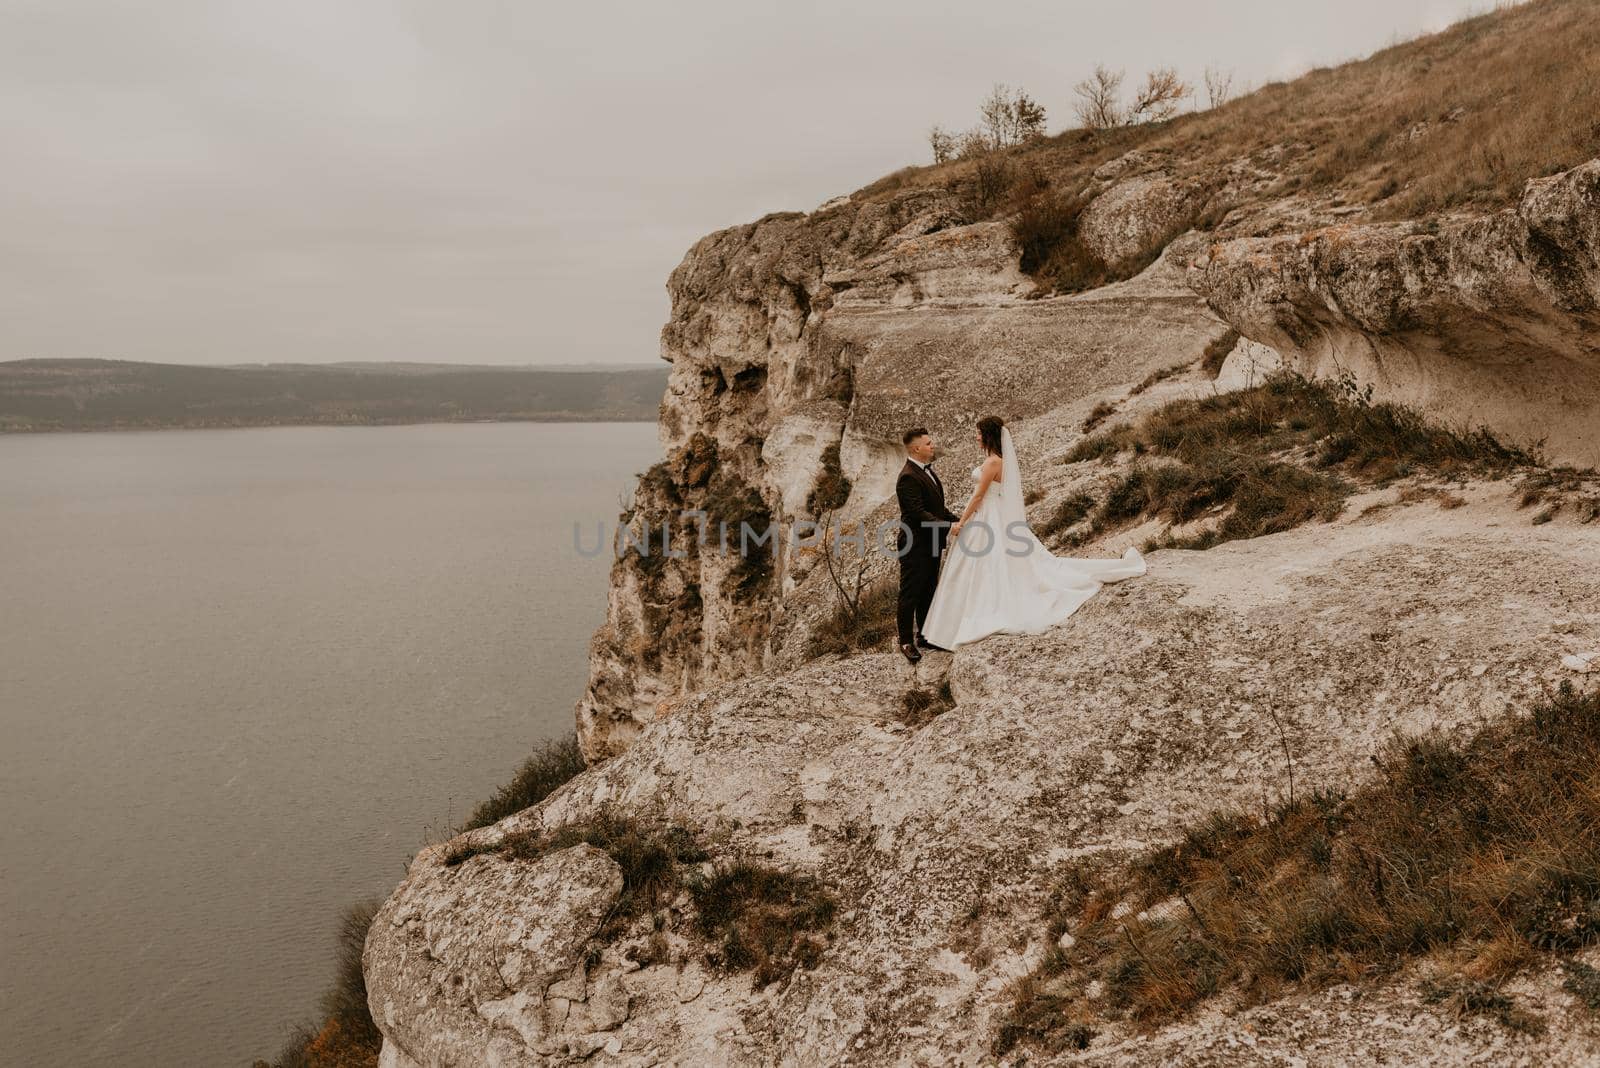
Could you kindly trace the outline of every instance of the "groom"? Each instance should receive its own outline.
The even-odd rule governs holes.
[[[902,437],[908,459],[898,478],[896,489],[902,524],[897,540],[900,574],[897,617],[899,648],[908,661],[914,664],[921,660],[920,648],[938,648],[919,636],[919,625],[925,620],[935,594],[946,527],[957,522],[957,518],[946,506],[942,483],[931,467],[935,451],[933,439],[926,428],[918,427],[906,431]]]

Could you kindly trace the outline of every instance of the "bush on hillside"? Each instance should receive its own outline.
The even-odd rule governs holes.
[[[533,806],[583,771],[586,766],[574,732],[542,743],[520,767],[510,781],[498,789],[492,797],[477,806],[461,830],[468,830],[490,825],[514,813]]]

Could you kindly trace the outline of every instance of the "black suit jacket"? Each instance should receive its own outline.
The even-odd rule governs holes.
[[[946,506],[944,495],[939,485],[922,467],[908,459],[897,480],[896,490],[902,521],[911,528],[911,549],[902,556],[902,561],[918,556],[928,559],[938,558],[947,529],[936,529],[922,524],[939,522],[954,523],[958,518]],[[905,550],[905,531],[901,530],[897,542],[897,548]]]

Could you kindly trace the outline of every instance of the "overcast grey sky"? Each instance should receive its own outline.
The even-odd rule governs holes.
[[[927,126],[967,127],[992,82],[1024,87],[1047,107],[1051,132],[1069,124],[1072,85],[1099,60],[1138,72],[1169,63],[1192,77],[1211,62],[1252,84],[1361,55],[1484,7],[1464,0],[1234,0],[785,2],[515,3],[498,0],[0,0],[0,358],[93,356],[195,363],[369,359],[524,363],[653,361],[668,308],[664,280],[698,236],[776,210],[807,209],[908,163],[925,162]]]

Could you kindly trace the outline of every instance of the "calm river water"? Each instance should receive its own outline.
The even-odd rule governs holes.
[[[334,928],[346,904],[390,891],[410,854],[494,791],[535,743],[568,730],[586,674],[586,642],[603,617],[608,557],[583,558],[572,547],[575,520],[592,547],[596,520],[612,529],[622,493],[659,454],[654,425],[524,423],[0,436],[0,925],[0,1062],[22,1066],[228,1066],[274,1056],[295,1021],[309,1021],[332,970]]]

